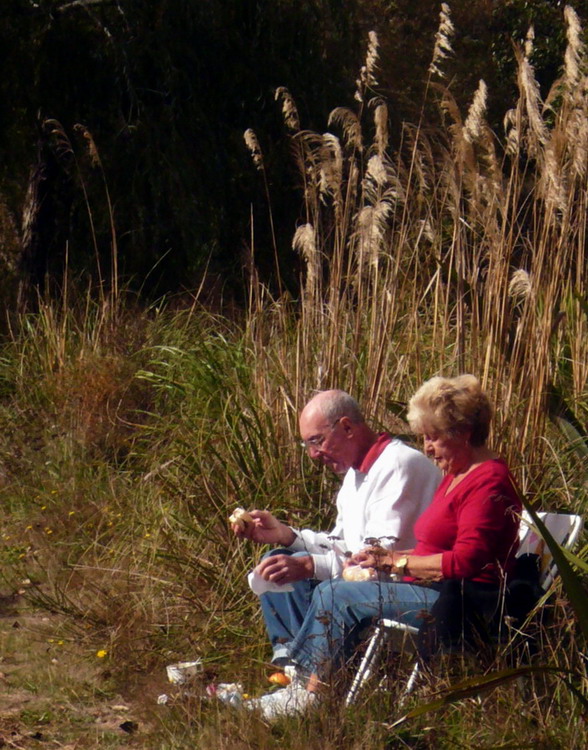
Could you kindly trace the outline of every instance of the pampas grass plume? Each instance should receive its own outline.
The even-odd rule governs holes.
[[[428,70],[431,75],[435,74],[442,78],[446,78],[445,74],[439,67],[439,63],[453,53],[452,44],[452,39],[455,29],[451,20],[450,7],[446,3],[442,3],[440,14],[440,23],[435,38],[435,42],[432,60]]]
[[[530,127],[530,131],[536,140],[543,146],[548,142],[548,130],[542,117],[541,112],[541,100],[538,83],[535,78],[533,68],[527,59],[523,58],[520,62],[519,67],[519,79],[521,88],[524,95],[525,104]],[[532,147],[532,152],[537,150]]]
[[[322,144],[320,150],[320,192],[322,196],[329,194],[336,196],[340,194],[341,188],[343,169],[343,158],[341,146],[338,138],[334,135],[330,133],[324,133],[322,137]]]
[[[376,69],[379,55],[378,53],[379,41],[376,32],[372,30],[368,35],[368,48],[366,58],[366,64],[365,66],[367,74],[367,83],[371,86],[377,85],[377,81],[374,74]]]
[[[375,145],[379,155],[382,156],[388,145],[388,140],[389,136],[388,129],[388,109],[385,103],[380,99],[378,99],[374,109],[375,137]]]
[[[524,269],[517,269],[511,276],[509,283],[508,290],[509,295],[515,304],[519,304],[525,301],[530,296],[532,289],[529,273]]]
[[[482,127],[484,123],[484,118],[486,110],[487,94],[487,87],[484,81],[480,80],[473,102],[469,110],[464,126],[464,137],[467,142],[472,143],[479,139],[482,132]]]
[[[585,46],[582,40],[582,28],[578,17],[576,13],[570,6],[566,6],[564,10],[564,16],[566,21],[567,27],[566,31],[568,43],[565,54],[565,79],[567,86],[571,89],[576,86],[580,78],[580,67],[581,61],[584,55]]]
[[[369,158],[366,173],[366,177],[374,181],[378,187],[383,188],[386,184],[388,180],[387,172],[382,158],[380,154],[376,154]]]
[[[85,140],[92,166],[100,166],[101,162],[97,147],[90,131],[84,126],[80,124],[74,125],[74,130],[80,133]]]
[[[278,87],[275,92],[275,101],[282,100],[282,112],[286,126],[293,131],[298,131],[300,128],[300,123],[297,108],[292,95],[286,87]]]
[[[374,74],[376,69],[379,55],[378,51],[379,45],[378,37],[375,31],[370,31],[368,35],[368,46],[365,64],[361,67],[359,77],[356,81],[356,91],[354,97],[358,102],[363,102],[363,93],[366,88],[377,86],[378,82]]]
[[[524,47],[524,54],[527,59],[530,59],[533,53],[535,35],[534,31],[534,27],[535,26],[531,25],[528,30],[525,40]]]
[[[263,161],[263,157],[257,137],[254,131],[249,128],[244,133],[244,140],[247,147],[250,151],[255,166],[258,170],[262,170],[264,166]]]
[[[503,124],[506,136],[505,152],[511,156],[518,153],[520,146],[520,134],[518,124],[518,113],[516,108],[512,108],[507,111],[503,120]]]
[[[306,291],[312,295],[316,287],[318,279],[318,265],[319,265],[315,231],[313,225],[309,223],[305,223],[296,229],[292,242],[293,249],[301,255],[306,263],[307,272]]]
[[[357,115],[350,109],[346,107],[337,107],[329,114],[328,125],[336,124],[341,126],[346,144],[352,148],[361,151],[363,147],[362,142],[362,137],[361,124]]]

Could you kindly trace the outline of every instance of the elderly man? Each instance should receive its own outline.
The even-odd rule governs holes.
[[[254,510],[249,513],[254,520],[244,526],[233,524],[235,535],[260,543],[278,544],[282,547],[267,554],[254,572],[268,633],[273,649],[273,663],[282,666],[296,660],[290,645],[302,627],[318,583],[341,574],[347,553],[355,553],[366,546],[366,538],[379,538],[381,546],[408,549],[414,547],[413,525],[430,501],[441,478],[439,471],[423,454],[385,433],[377,434],[367,425],[357,402],[348,394],[338,389],[319,393],[308,402],[300,414],[299,426],[302,443],[312,458],[322,462],[344,478],[337,496],[337,520],[330,534],[306,529],[299,531],[277,520],[269,511]]]

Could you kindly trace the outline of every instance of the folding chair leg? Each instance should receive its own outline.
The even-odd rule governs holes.
[[[355,700],[360,690],[363,685],[371,675],[373,665],[380,653],[387,636],[387,628],[381,626],[377,626],[370,640],[360,665],[345,699],[345,706],[350,706]]]
[[[418,659],[414,665],[406,685],[400,697],[398,705],[400,706],[404,704],[405,701],[408,696],[413,690],[415,686],[419,673],[420,669]]]

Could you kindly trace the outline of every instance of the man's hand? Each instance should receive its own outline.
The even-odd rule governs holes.
[[[289,546],[293,543],[296,536],[290,527],[277,520],[269,511],[257,510],[253,510],[248,512],[253,520],[247,523],[243,527],[239,524],[232,524],[231,527],[237,537],[248,539],[261,544],[279,544],[283,546]]]
[[[257,566],[256,570],[263,579],[281,585],[313,577],[314,573],[314,563],[311,555],[297,556],[278,554],[266,558]]]

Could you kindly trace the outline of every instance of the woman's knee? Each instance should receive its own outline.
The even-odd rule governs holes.
[[[315,604],[319,609],[330,610],[345,610],[352,605],[362,601],[365,597],[365,585],[361,583],[345,581],[341,579],[329,579],[320,583],[314,591],[313,598]],[[368,594],[367,598],[371,600],[372,596]]]

